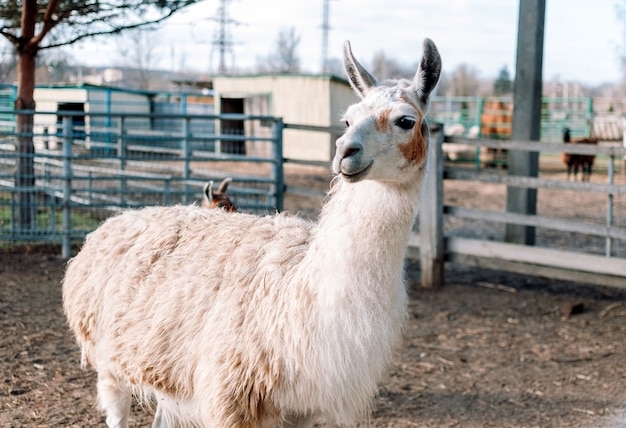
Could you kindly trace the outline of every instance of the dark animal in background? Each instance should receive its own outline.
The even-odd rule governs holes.
[[[567,179],[569,180],[571,176],[575,182],[580,168],[581,173],[581,181],[589,181],[591,174],[595,157],[595,155],[573,154],[564,152],[561,154],[563,163],[567,166]],[[578,144],[598,144],[598,139],[594,137],[586,137],[572,138],[570,129],[566,127],[563,130],[563,143]]]
[[[223,209],[229,212],[233,212],[237,211],[237,208],[227,195],[227,189],[233,178],[225,178],[220,184],[217,190],[213,192],[213,181],[209,181],[204,187],[203,192],[203,200],[201,206],[210,209],[216,208]]]

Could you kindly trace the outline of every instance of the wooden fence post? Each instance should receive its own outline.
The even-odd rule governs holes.
[[[426,287],[439,287],[443,285],[444,260],[445,256],[443,234],[443,176],[444,158],[442,146],[444,139],[443,123],[430,123],[431,133],[427,166],[428,172],[423,186],[419,210],[419,242],[421,270],[421,286]]]

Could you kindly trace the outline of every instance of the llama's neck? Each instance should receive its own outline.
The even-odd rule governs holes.
[[[299,266],[296,283],[308,288],[308,294],[296,286],[291,289],[301,297],[292,299],[289,323],[293,325],[304,325],[305,335],[296,329],[288,331],[287,348],[293,349],[294,355],[290,362],[302,362],[289,368],[299,373],[298,394],[308,398],[306,402],[327,409],[334,419],[349,424],[368,403],[366,399],[375,393],[378,381],[391,357],[391,351],[399,339],[406,316],[406,292],[403,279],[403,263],[409,234],[415,218],[421,183],[414,183],[409,190],[372,181],[365,181],[355,184],[341,183],[323,208],[308,251]],[[289,396],[284,396],[285,400],[294,405]],[[311,300],[303,300],[302,295],[308,295]],[[332,397],[344,397],[339,402]]]
[[[355,291],[363,287],[369,288],[366,292],[394,294],[387,288],[395,286],[402,274],[402,267],[409,234],[415,218],[419,197],[421,182],[412,183],[410,188],[402,187],[393,184],[370,181],[364,181],[354,184],[342,182],[323,208],[318,225],[314,232],[314,236],[309,256],[316,258],[313,263],[327,271],[319,273],[327,280],[311,286],[324,288],[318,291],[327,298],[332,300],[350,293],[350,287]]]

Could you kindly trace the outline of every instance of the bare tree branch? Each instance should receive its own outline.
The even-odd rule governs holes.
[[[138,28],[150,25],[157,24],[163,21],[173,15],[177,11],[171,11],[166,15],[154,20],[128,25],[126,26],[116,27],[110,30],[100,31],[79,35],[71,39],[64,42],[58,43],[49,44],[44,46],[40,46],[40,50],[48,49],[53,48],[70,45],[87,38],[95,37],[105,35],[109,35],[118,34],[124,31]]]
[[[53,21],[53,15],[58,6],[59,0],[51,0],[46,9],[46,12],[43,18],[43,25],[41,30],[37,36],[30,40],[29,44],[33,45],[38,46],[43,38],[44,38],[54,26],[61,21]]]
[[[32,110],[36,108],[34,97],[38,54],[41,50],[69,45],[86,38],[119,33],[126,30],[159,23],[171,16],[176,12],[201,0],[124,0],[105,2],[98,0],[47,0],[4,0],[0,0],[0,35],[4,36],[12,45],[16,54],[18,88],[14,105],[16,110]],[[32,136],[33,116],[16,114],[16,133],[24,136],[17,139],[16,148],[20,156],[16,162],[15,185],[28,190],[20,194],[18,221],[21,229],[30,230],[35,226],[32,205],[35,198],[33,164],[34,145]],[[43,39],[51,40],[44,46]]]

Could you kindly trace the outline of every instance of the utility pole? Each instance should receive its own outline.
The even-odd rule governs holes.
[[[512,123],[512,141],[540,141],[540,133],[542,82],[543,44],[546,0],[520,0],[516,67],[514,89],[514,107]],[[506,204],[507,212],[536,215],[537,188],[521,188],[510,186],[507,189],[507,197]],[[538,177],[538,152],[508,151],[508,171],[510,175],[533,177]],[[518,244],[535,245],[535,227],[515,224],[507,224],[505,230],[505,241]]]
[[[328,34],[330,29],[329,20],[329,6],[330,0],[323,0],[323,10],[322,33],[322,54],[321,73],[328,73]]]
[[[225,73],[229,70],[226,65],[226,52],[230,53],[232,60],[232,68],[234,68],[234,61],[233,42],[228,27],[230,25],[238,25],[239,23],[229,17],[228,10],[228,5],[231,0],[220,0],[216,16],[210,19],[218,23],[218,27],[214,34],[212,42],[213,48],[211,52],[211,57],[212,59],[214,50],[217,49],[219,56],[219,62],[217,72],[221,74]]]

